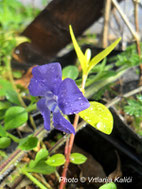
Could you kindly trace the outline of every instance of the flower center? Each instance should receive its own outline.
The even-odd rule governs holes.
[[[49,90],[46,94],[46,104],[48,108],[51,112],[58,112],[59,110],[57,103],[58,97],[55,95],[50,91]]]

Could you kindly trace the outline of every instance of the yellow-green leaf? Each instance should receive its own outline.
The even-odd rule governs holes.
[[[89,64],[88,70],[88,74],[89,72],[93,67],[107,56],[117,45],[121,39],[120,37],[119,39],[118,39],[109,46],[104,50],[97,55],[93,58],[92,59]]]
[[[22,43],[27,42],[31,42],[29,41],[31,40],[26,37],[22,36],[18,36],[14,39],[16,39],[16,44],[17,46],[21,44]]]
[[[93,101],[91,102],[90,103],[90,107],[87,109],[79,113],[80,117],[83,119],[92,126],[99,130],[100,131],[106,134],[110,134],[112,132],[113,126],[113,118],[111,113],[107,107],[100,103]]]
[[[86,64],[86,58],[79,46],[74,35],[71,25],[69,27],[70,33],[74,47],[79,60],[83,71],[84,73],[87,69],[87,64],[86,66],[87,62]]]

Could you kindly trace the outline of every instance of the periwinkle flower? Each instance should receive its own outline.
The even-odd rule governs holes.
[[[73,80],[68,78],[63,80],[62,79],[62,74],[61,67],[59,63],[51,63],[46,65],[38,66],[34,67],[32,71],[33,77],[30,82],[29,87],[30,94],[33,96],[41,96],[41,99],[37,102],[37,106],[41,113],[43,117],[44,121],[44,125],[45,129],[50,130],[50,115],[52,112],[53,116],[53,124],[55,128],[64,132],[68,133],[72,133],[76,134],[74,128],[71,123],[62,116],[61,111],[65,114],[67,115],[79,113],[81,111],[86,109],[90,106],[88,101],[83,95]]]

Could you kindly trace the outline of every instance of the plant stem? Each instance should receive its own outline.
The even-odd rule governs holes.
[[[70,160],[70,156],[72,149],[74,141],[75,136],[76,135],[72,134],[71,133],[70,138],[68,142],[68,138],[66,143],[65,150],[66,162],[65,162],[62,174],[62,178],[63,178],[60,183],[59,189],[63,189],[64,188],[66,183],[65,183],[67,172],[69,166]],[[87,79],[87,75],[83,75],[82,83],[81,87],[81,91],[84,93],[85,84]],[[74,125],[75,133],[76,131],[79,119],[79,114],[76,114],[74,120],[73,127]]]
[[[6,63],[7,69],[8,71],[9,79],[13,87],[13,88],[17,94],[19,100],[21,104],[24,108],[26,108],[26,104],[25,103],[21,97],[17,90],[17,88],[14,81],[12,73],[11,64],[10,63],[11,59],[12,58],[8,57]],[[32,125],[35,130],[36,128],[36,126],[33,119],[31,115],[29,115],[31,124]]]
[[[9,79],[13,87],[13,88],[17,94],[18,98],[20,102],[23,107],[27,107],[26,106],[23,100],[17,91],[17,88],[14,82],[14,81],[13,77],[10,63],[11,59],[12,58],[8,57],[6,63],[7,68],[8,72]]]
[[[7,136],[9,136],[14,142],[19,143],[20,141],[21,140],[17,137],[7,132],[7,134],[6,132]]]
[[[62,174],[62,178],[63,178],[60,184],[59,189],[63,189],[66,183],[65,184],[66,176],[67,172],[70,161],[70,156],[73,145],[74,140],[75,136],[74,134],[71,134],[68,146],[68,148],[66,156],[66,161],[64,165],[64,168]],[[79,119],[79,115],[77,113],[75,116],[73,127],[74,125],[75,132],[78,124]]]
[[[37,108],[36,104],[31,104],[33,105],[29,105],[26,109],[27,112],[30,112],[37,109]]]
[[[23,174],[27,176],[29,179],[41,189],[49,189],[46,187],[42,184],[34,177],[33,177],[31,173],[29,173],[23,169],[21,170]]]
[[[118,96],[116,97],[106,104],[106,105],[108,108],[113,106],[119,102],[122,98],[127,98],[141,92],[142,90],[142,86],[141,86],[137,88],[131,91],[130,91],[127,93],[121,96]]]

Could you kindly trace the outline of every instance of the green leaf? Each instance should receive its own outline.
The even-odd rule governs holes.
[[[0,140],[0,149],[3,149],[8,147],[11,143],[11,139],[7,137],[1,137]]]
[[[56,166],[54,167],[62,165],[65,163],[65,158],[63,154],[56,154],[48,158],[48,161],[47,159],[46,163],[51,166]]]
[[[0,120],[3,120],[5,115],[5,110],[0,110]]]
[[[54,172],[55,172],[56,168],[57,167],[52,167],[48,165],[43,161],[41,161],[37,164],[36,165],[34,168],[30,168],[28,167],[27,166],[26,171],[31,172],[33,172],[43,174],[47,175],[45,174],[50,174]]]
[[[78,77],[79,73],[79,72],[76,66],[68,66],[64,68],[62,72],[63,79],[64,78],[70,78],[74,80]]]
[[[139,94],[135,96],[137,97],[137,98],[140,103],[142,103],[142,95],[140,94]]]
[[[13,89],[12,86],[12,84],[8,81],[4,79],[1,79],[0,77],[0,96],[5,96],[7,90],[12,89]]]
[[[35,160],[31,160],[29,166],[31,168],[35,167],[38,162],[42,160],[47,159],[48,154],[48,150],[44,149],[41,149],[36,155]]]
[[[128,101],[128,105],[126,106],[124,106],[124,111],[128,114],[132,116],[138,117],[142,116],[142,106],[141,102],[134,99],[129,99]]]
[[[18,127],[24,124],[28,119],[28,114],[25,109],[25,108],[19,106],[15,106],[10,108],[6,111],[6,112],[4,120],[5,121],[5,125],[4,126],[6,130],[11,129],[17,128]]]
[[[74,35],[71,25],[69,27],[70,33],[74,47],[79,60],[83,71],[85,73],[87,70],[87,65],[86,58],[79,46]]]
[[[14,78],[18,79],[22,77],[22,73],[19,71],[14,71],[13,74]]]
[[[7,136],[6,133],[5,129],[0,125],[0,136],[5,137]]]
[[[107,107],[100,103],[93,101],[91,102],[90,103],[90,107],[87,109],[79,113],[80,117],[83,119],[92,126],[99,130],[100,131],[106,134],[110,134],[112,132],[113,126],[113,118],[111,113],[108,109]]]
[[[114,184],[116,183],[110,182],[112,183],[107,183],[103,185],[100,187],[98,188],[101,189],[117,189],[116,185]]]
[[[11,103],[7,102],[0,102],[0,110],[4,110],[9,108],[11,105]]]
[[[14,39],[16,39],[16,46],[20,45],[21,43],[30,42],[30,39],[26,38],[28,37],[22,36],[18,36]]]
[[[90,70],[98,63],[103,59],[109,54],[110,54],[110,53],[117,45],[121,39],[120,37],[119,39],[118,39],[104,50],[100,53],[98,54],[93,58],[92,59],[89,64],[88,70],[88,74]]]
[[[75,164],[83,164],[87,159],[87,157],[82,154],[78,153],[72,153],[70,156],[70,161]]]
[[[11,102],[15,104],[20,105],[20,104],[17,93],[13,90],[7,90],[6,93],[6,99]]]
[[[38,138],[31,135],[23,139],[21,139],[19,144],[18,147],[19,148],[22,150],[27,150],[25,151],[31,150],[36,147],[38,142]]]

